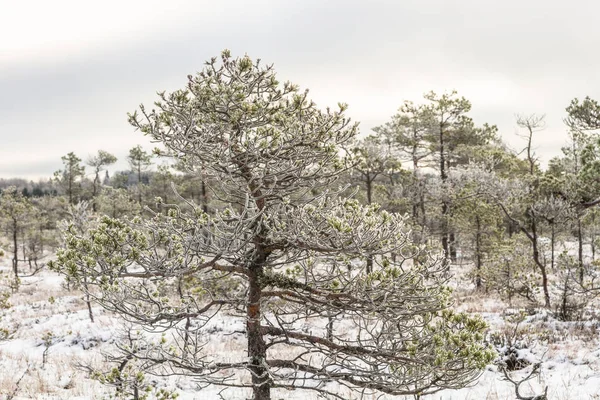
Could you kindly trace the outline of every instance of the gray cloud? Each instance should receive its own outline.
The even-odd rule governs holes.
[[[180,2],[164,15],[169,23],[150,25],[140,31],[101,43],[97,41],[58,56],[19,60],[0,66],[0,139],[2,143],[0,176],[48,176],[60,166],[60,157],[71,150],[84,157],[100,148],[116,153],[122,160],[116,167],[126,168],[124,158],[129,148],[138,143],[150,148],[151,143],[126,123],[126,112],[134,110],[140,102],[151,103],[156,91],[176,89],[185,85],[185,75],[200,70],[204,61],[224,48],[275,63],[279,76],[311,89],[312,97],[322,106],[344,101],[350,104],[350,115],[360,122],[363,133],[386,121],[405,99],[419,101],[423,92],[433,89],[439,91],[455,89],[473,102],[473,116],[478,123],[488,122],[498,125],[504,139],[516,149],[523,143],[515,134],[514,113],[547,113],[547,129],[537,137],[538,152],[545,161],[558,153],[567,136],[562,121],[565,107],[574,96],[600,97],[600,77],[596,71],[600,60],[595,51],[600,43],[600,29],[595,20],[600,6],[592,2],[506,1],[501,2],[433,0],[375,1],[309,1],[300,2],[226,2],[210,7],[194,2]]]

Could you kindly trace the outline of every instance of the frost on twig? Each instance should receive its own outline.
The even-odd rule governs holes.
[[[210,212],[193,202],[169,206],[167,212],[124,220],[103,217],[98,226],[81,235],[71,231],[53,266],[77,281],[86,277],[92,298],[109,310],[152,331],[165,330],[165,341],[129,355],[147,364],[155,375],[190,375],[198,384],[245,388],[257,399],[271,399],[271,389],[301,389],[341,398],[338,392],[345,389],[401,395],[422,394],[468,385],[493,358],[495,353],[483,343],[484,320],[451,311],[449,291],[439,277],[446,267],[438,255],[414,244],[405,217],[379,210],[377,205],[362,206],[356,200],[338,197],[344,188],[335,184],[347,164],[340,159],[339,148],[352,142],[358,130],[345,116],[346,105],[322,111],[294,84],[278,82],[272,67],[246,57],[234,59],[226,50],[219,61],[213,58],[197,76],[190,76],[187,88],[168,94],[162,93],[154,109],[141,108],[129,121],[152,139],[162,142],[167,151],[191,171],[202,164],[203,174],[213,183],[215,208]],[[247,351],[244,355],[209,352],[212,326],[223,317],[235,320],[221,333],[244,342]],[[417,255],[422,262],[415,266],[412,261]],[[369,258],[373,269],[365,269]]]

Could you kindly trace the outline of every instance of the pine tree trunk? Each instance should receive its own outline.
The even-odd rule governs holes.
[[[252,375],[253,393],[253,400],[270,400],[271,396],[270,391],[271,383],[266,365],[266,345],[260,329],[261,319],[261,293],[260,278],[262,275],[262,265],[256,264],[250,267],[249,276],[249,288],[247,310],[247,337],[248,343],[249,369]]]
[[[453,231],[450,231],[449,236],[450,256],[451,259],[453,263],[457,263],[457,246],[455,234]]]
[[[482,285],[481,272],[482,265],[481,248],[481,223],[480,218],[477,214],[476,219],[476,277],[475,281],[476,289],[480,290]]]
[[[449,215],[449,207],[446,199],[442,199],[442,219],[441,217],[442,224],[442,245],[445,259],[449,260],[451,256],[450,246],[449,227],[449,223],[448,219]],[[439,141],[440,149],[439,147],[440,165],[440,176],[443,185],[447,180],[446,167],[444,135],[443,127],[444,126],[440,125]]]
[[[92,200],[93,198],[92,204],[92,208],[93,212],[96,212],[97,210],[96,198],[97,194],[97,187],[99,180],[99,174],[100,173],[96,172],[95,178],[93,182],[93,187]]]
[[[13,226],[12,230],[13,236],[13,270],[15,282],[15,291],[17,291],[19,286],[18,267],[18,229],[17,220],[13,218]]]
[[[201,194],[202,200],[201,198],[202,204],[202,208],[204,213],[208,214],[208,199],[205,181],[203,179],[201,182]]]
[[[91,303],[87,281],[87,277],[84,272],[83,279],[83,284],[85,291],[86,303],[88,311],[88,314],[91,322],[94,323],[94,318]]]
[[[442,204],[442,238],[441,240],[445,259],[448,260],[450,259],[450,248],[449,244],[448,225],[447,217],[448,211],[448,207],[445,201]]]
[[[73,192],[72,185],[73,187],[73,182],[71,177],[69,177],[68,185],[69,199],[69,204],[73,204]]]
[[[418,223],[418,211],[420,206],[419,203],[419,193],[417,189],[418,185],[417,171],[418,165],[417,161],[413,158],[413,176],[412,174],[413,183],[412,181],[414,193],[413,191],[412,217],[415,225],[419,224]]]
[[[551,224],[551,268],[554,272],[555,268],[555,229],[554,220]]]
[[[190,333],[191,321],[189,315],[186,319],[183,342],[181,359],[184,360],[186,359],[188,350],[188,345],[190,340],[189,333]],[[179,277],[178,281],[178,285],[177,287],[179,296],[181,301],[184,302],[183,281],[182,281],[183,277]],[[186,311],[190,312],[189,306]]]
[[[372,204],[372,180],[369,175],[370,174],[367,174],[367,178],[365,182],[366,186],[367,198],[367,204]]]
[[[372,204],[372,184],[373,180],[367,172],[366,186],[367,196],[367,202],[369,205]],[[366,266],[366,273],[369,274],[372,272],[373,268],[373,256],[371,255],[367,255]]]
[[[548,287],[548,279],[547,275],[546,266],[542,263],[540,259],[540,255],[538,245],[538,240],[537,225],[535,221],[535,216],[530,212],[531,222],[531,235],[530,239],[532,243],[533,251],[533,258],[535,263],[538,267],[541,273],[542,277],[542,284],[544,295],[545,307],[550,308],[550,299]]]
[[[596,230],[595,232],[596,226],[596,220],[595,213],[592,213],[592,221],[591,226],[592,228],[590,234],[590,241],[592,260],[596,259],[595,258],[595,248]]]
[[[578,245],[578,266],[579,278],[580,282],[583,282],[584,276],[583,252],[583,236],[581,220],[579,216],[577,218],[577,225],[578,229],[577,233]]]

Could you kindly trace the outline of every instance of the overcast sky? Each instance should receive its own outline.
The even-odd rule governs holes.
[[[183,1],[127,0],[94,2],[53,0],[25,1],[0,0],[0,177],[47,177],[62,166],[60,157],[71,151],[84,158],[102,148],[121,158],[116,169],[127,169],[125,159],[128,149],[139,143],[149,150],[153,147],[148,139],[128,125],[125,113],[134,111],[139,103],[152,103],[157,91],[178,89],[186,85],[186,76],[201,70],[203,62],[228,47],[235,56],[245,54],[274,64],[280,80],[289,80],[311,90],[311,98],[323,107],[342,101],[350,104],[349,115],[360,124],[363,134],[388,120],[404,100],[420,101],[424,92],[455,89],[474,103],[471,115],[477,123],[497,124],[505,141],[515,148],[522,147],[513,117],[517,113],[547,113],[547,129],[536,136],[535,144],[543,162],[558,154],[565,141],[564,110],[573,97],[590,96],[600,100],[600,3],[592,1],[520,0],[439,0],[339,1],[335,0],[269,1]]]

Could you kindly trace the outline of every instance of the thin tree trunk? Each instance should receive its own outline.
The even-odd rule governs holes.
[[[579,216],[577,218],[577,224],[578,232],[577,230],[578,248],[578,266],[579,278],[580,282],[583,282],[584,276],[583,250],[583,236],[581,220]]]
[[[97,210],[96,198],[97,194],[97,187],[99,180],[99,171],[96,171],[95,179],[94,179],[93,183],[93,187],[92,200],[93,198],[92,204],[92,208],[93,212],[96,212]]]
[[[538,245],[538,240],[537,225],[535,221],[535,216],[531,212],[531,232],[530,239],[532,243],[533,251],[533,258],[535,263],[540,270],[542,277],[542,283],[545,303],[545,307],[550,308],[550,299],[548,287],[548,279],[547,275],[546,266],[542,263],[540,259],[540,255]]]
[[[27,256],[27,252],[25,236],[25,232],[23,230],[21,240],[22,262],[26,262],[28,257]]]
[[[138,175],[138,202],[141,206],[142,202],[142,195],[141,190],[142,186],[141,177],[141,162],[138,166],[138,171],[137,169]]]
[[[534,176],[535,166],[535,161],[531,150],[532,144],[532,139],[533,131],[531,127],[530,126],[528,127],[529,131],[528,141],[527,148],[527,158],[529,162],[530,166],[530,175]]]
[[[421,230],[423,234],[425,228],[427,225],[427,219],[425,205],[425,198],[422,186],[423,185],[419,184],[419,191],[420,191],[419,195],[421,212],[421,216],[422,220],[421,225],[422,229]]]
[[[12,230],[13,236],[13,269],[15,284],[14,290],[17,291],[19,286],[18,267],[18,229],[17,220],[13,217],[13,226]]]
[[[450,259],[449,235],[448,234],[448,222],[446,218],[448,213],[448,207],[445,201],[442,204],[442,245],[445,259],[448,260]]]
[[[560,312],[562,320],[566,322],[568,314],[567,306],[568,286],[568,282],[570,275],[570,269],[569,267],[565,276],[565,280],[562,293],[561,306],[560,308],[561,312]]]
[[[593,261],[595,258],[595,248],[596,228],[596,220],[595,213],[592,213],[591,229],[590,234],[590,243],[592,259]]]
[[[72,188],[73,184],[72,179],[73,178],[69,177],[68,185],[69,197],[69,204],[73,204],[73,197]]]
[[[445,259],[449,260],[451,256],[450,248],[449,225],[448,217],[449,215],[449,207],[445,198],[442,201],[442,245]],[[439,151],[440,159],[440,176],[443,185],[447,179],[446,168],[445,149],[443,124],[440,124],[439,143],[440,147]],[[442,118],[443,121],[443,115]]]
[[[507,271],[507,282],[508,303],[509,307],[512,307],[512,300],[514,293],[513,294],[512,279],[512,274],[511,263],[507,260],[506,259],[505,264]]]
[[[418,185],[418,179],[417,174],[418,162],[413,156],[413,175],[412,173],[414,195],[413,199],[412,212],[412,217],[415,224],[418,224],[418,211],[420,207],[419,200],[419,194],[417,189]]]
[[[450,257],[452,261],[452,262],[456,263],[457,261],[457,246],[455,233],[452,229],[449,234],[449,235]]]
[[[327,340],[332,341],[333,341],[333,332],[334,322],[335,320],[333,315],[331,315],[331,311],[329,311],[328,314],[328,322],[326,326],[326,336]]]
[[[553,220],[551,223],[551,268],[554,272],[555,268],[555,225]]]
[[[189,329],[191,325],[191,319],[188,315],[188,317],[186,317],[186,321],[184,331],[184,341],[181,359],[184,360],[186,359],[187,355],[189,339]],[[178,281],[178,292],[179,296],[182,301],[184,300],[183,286],[182,277],[180,277]],[[189,306],[187,310],[189,313]]]
[[[43,230],[43,226],[41,225],[39,225],[40,243],[40,253],[43,258],[44,248],[44,241]]]
[[[365,182],[366,184],[367,198],[367,202],[369,205],[372,204],[372,185],[373,179],[371,178],[369,173],[367,173]],[[373,268],[373,256],[369,254],[368,256],[367,254],[366,265],[366,273],[369,274],[372,272]]]
[[[595,258],[595,250],[596,226],[596,220],[595,213],[592,213],[592,221],[591,226],[592,228],[590,234],[590,243],[591,247],[592,259],[593,261]]]
[[[201,198],[202,204],[202,208],[204,212],[204,213],[208,214],[209,209],[208,208],[208,199],[206,185],[204,180],[202,180],[201,183],[201,194],[202,200]]]
[[[366,185],[367,198],[367,202],[368,204],[372,204],[372,180],[367,172],[365,183]]]
[[[87,277],[85,273],[83,275],[83,284],[85,291],[86,303],[88,310],[89,317],[91,322],[94,323],[94,318],[91,303],[87,281]]]
[[[476,277],[475,281],[476,289],[480,290],[482,285],[481,272],[482,265],[481,248],[481,223],[480,218],[477,214],[476,219]]]

